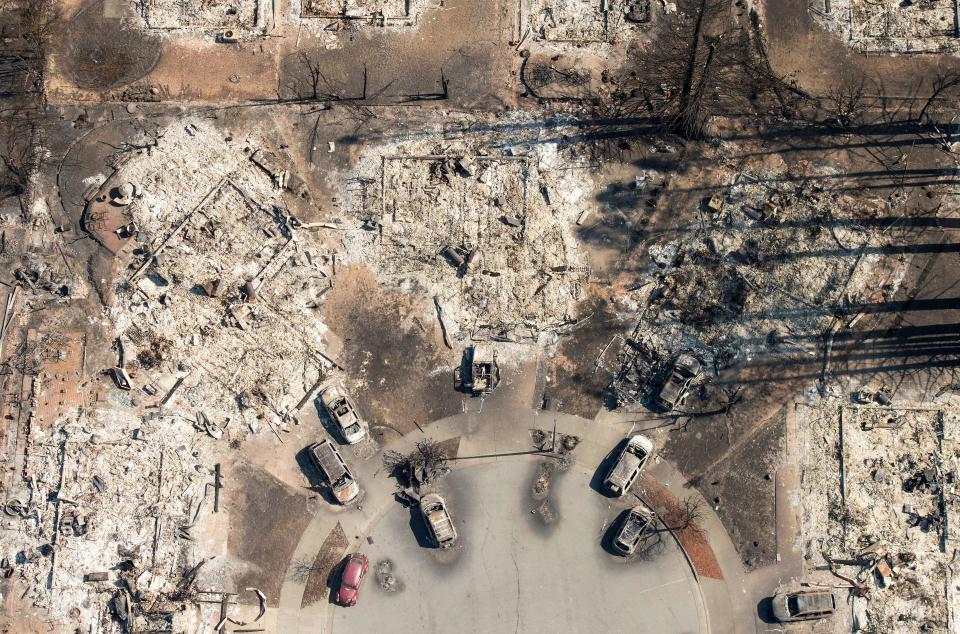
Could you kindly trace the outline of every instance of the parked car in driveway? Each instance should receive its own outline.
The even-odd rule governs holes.
[[[342,389],[336,386],[330,386],[321,393],[321,401],[330,416],[336,424],[346,444],[354,444],[362,440],[366,434],[363,422],[357,413],[357,409]]]
[[[356,605],[359,593],[360,585],[364,576],[367,571],[369,563],[367,557],[360,553],[354,553],[349,556],[341,574],[339,586],[336,593],[335,600],[340,606],[348,607]]]
[[[772,609],[774,617],[780,622],[789,622],[820,619],[828,617],[834,613],[836,608],[835,598],[832,592],[825,590],[815,590],[811,589],[780,593],[774,596],[772,602]]]
[[[644,537],[654,526],[655,513],[644,504],[639,504],[629,510],[612,542],[613,549],[625,556],[632,555]]]
[[[360,492],[359,485],[334,444],[329,440],[325,440],[315,443],[308,448],[309,456],[316,467],[323,475],[330,486],[336,499],[342,504],[348,504],[358,496]]]
[[[691,383],[701,374],[701,362],[690,354],[681,354],[674,363],[670,373],[654,400],[657,406],[666,411],[671,411],[685,399]]]
[[[420,500],[420,511],[435,543],[441,548],[448,548],[456,542],[458,535],[444,500],[439,494],[430,493],[423,496]]]
[[[499,385],[501,378],[501,372],[498,364],[496,350],[489,345],[478,344],[465,349],[462,365],[454,370],[455,383],[458,389],[469,391],[473,396],[482,396],[490,393]],[[466,376],[462,373],[465,368]]]
[[[617,459],[608,472],[604,480],[605,487],[612,493],[618,496],[623,496],[630,488],[644,467],[653,449],[653,442],[638,433],[628,437],[626,444]]]

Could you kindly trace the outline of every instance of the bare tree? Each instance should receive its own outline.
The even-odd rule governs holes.
[[[301,584],[305,584],[312,574],[326,571],[326,567],[323,562],[313,558],[303,557],[293,560],[290,565],[289,572],[291,580]]]
[[[700,524],[703,517],[703,504],[701,499],[693,496],[688,496],[667,508],[661,517],[666,530],[673,531],[689,531],[701,537],[704,532]]]
[[[856,80],[840,82],[831,89],[826,98],[829,119],[835,122],[842,127],[846,127],[861,120],[866,104],[864,87],[866,83],[862,77]]]
[[[417,488],[422,485],[427,484],[448,471],[447,462],[449,458],[446,451],[442,445],[428,438],[417,443],[416,449],[407,455],[391,450],[384,453],[383,460],[384,467],[405,486]]]
[[[301,76],[294,79],[294,93],[298,98],[316,101],[321,98],[321,86],[327,82],[320,67],[320,63],[317,56],[307,51],[302,51],[297,54],[297,60],[299,68],[303,73]]]
[[[289,58],[285,66],[286,84],[278,89],[278,97],[283,100],[290,100],[306,103],[325,101],[338,101],[348,98],[343,95],[345,88],[327,77],[323,71],[323,56],[319,50],[304,50]],[[362,99],[366,98],[367,82],[367,71],[364,67],[361,95],[350,99]]]
[[[940,99],[948,92],[960,85],[960,72],[953,70],[945,70],[938,69],[937,73],[933,80],[931,92],[917,116],[917,122],[923,122],[936,101]]]
[[[44,150],[42,144],[43,131],[40,112],[33,108],[17,107],[0,111],[0,200],[13,196],[20,196],[26,191],[26,187],[31,175],[41,166],[44,156]]]
[[[57,0],[33,0],[24,4],[20,10],[11,12],[19,38],[7,38],[0,48],[0,96],[5,97],[0,107],[0,199],[22,195],[32,174],[40,167],[44,158],[43,137],[44,108],[43,85],[44,60],[49,44],[61,23]]]
[[[656,558],[663,553],[666,543],[663,536],[663,531],[657,530],[647,532],[641,539],[632,557],[639,560],[648,561]]]
[[[31,0],[26,3],[20,21],[23,38],[39,50],[45,52],[49,44],[62,24],[60,9],[56,0]]]
[[[723,34],[711,39],[707,45],[707,55],[702,67],[697,74],[696,84],[692,86],[685,82],[681,96],[679,108],[673,122],[674,129],[683,137],[689,139],[701,139],[705,137],[710,113],[704,108],[704,98],[706,86],[711,77],[711,69],[715,59],[718,44],[722,41]],[[693,82],[693,73],[688,77],[689,81]]]

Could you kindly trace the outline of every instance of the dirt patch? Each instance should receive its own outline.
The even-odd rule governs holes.
[[[160,58],[162,46],[159,38],[138,31],[122,30],[120,19],[108,19],[103,17],[103,2],[96,2],[82,10],[66,24],[65,35],[61,40],[64,48],[59,53],[63,63],[65,72],[80,88],[105,89],[135,81],[150,72]]]
[[[245,462],[239,462],[224,469],[225,488],[222,494],[231,517],[240,520],[232,523],[227,545],[230,555],[246,563],[234,580],[235,587],[242,588],[251,586],[259,588],[265,593],[269,605],[278,606],[281,588],[286,570],[302,534],[313,515],[313,506],[307,503],[304,495],[257,467]]]
[[[461,409],[460,396],[453,388],[452,369],[458,360],[444,347],[436,320],[429,320],[409,296],[391,292],[378,285],[368,270],[362,267],[338,268],[333,288],[328,294],[323,307],[323,321],[343,340],[343,346],[339,360],[345,370],[347,387],[354,396],[359,408],[373,427],[387,427],[406,434],[431,421],[458,413]]]
[[[307,607],[324,599],[328,596],[330,588],[329,580],[335,568],[344,556],[349,541],[339,521],[325,539],[309,571],[301,601],[301,609]]]
[[[752,569],[776,562],[775,485],[774,474],[782,461],[785,435],[785,412],[781,404],[790,397],[789,382],[781,385],[769,384],[750,386],[744,390],[744,401],[733,408],[728,416],[723,414],[690,420],[684,430],[672,433],[664,447],[664,456],[675,463],[690,483],[716,508],[746,567]]]
[[[551,400],[551,409],[593,419],[603,405],[603,399],[610,376],[602,369],[595,370],[596,359],[615,335],[621,333],[626,329],[625,322],[615,314],[613,306],[601,297],[594,297],[577,308],[576,312],[584,321],[567,337],[562,340],[548,370],[551,381],[544,394]]]
[[[720,580],[725,579],[715,554],[701,526],[694,524],[686,528],[672,531],[685,551],[693,567],[698,575]],[[646,504],[656,511],[662,519],[681,512],[681,501],[662,485],[645,474],[637,487],[637,492]]]
[[[538,464],[538,466],[531,493],[534,500],[544,500],[549,496],[553,470],[554,466],[552,462]]]

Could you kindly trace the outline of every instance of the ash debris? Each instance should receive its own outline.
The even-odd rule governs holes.
[[[906,272],[906,258],[883,258],[888,237],[870,222],[887,209],[887,200],[857,200],[833,193],[809,179],[797,179],[788,173],[769,171],[756,173],[738,172],[730,176],[729,185],[702,201],[698,222],[678,230],[679,236],[652,242],[647,249],[649,264],[627,293],[616,299],[620,309],[638,316],[633,334],[620,340],[620,355],[606,366],[613,377],[611,388],[617,404],[630,406],[651,401],[651,387],[660,384],[671,363],[683,352],[694,356],[706,370],[707,377],[744,365],[759,356],[820,358],[822,343],[831,331],[856,321],[863,305],[888,300],[895,294]]]
[[[956,18],[953,6],[947,3],[888,0],[877,2],[865,0],[821,0],[809,4],[808,9],[816,22],[841,36],[847,45],[859,51],[878,53],[954,53],[958,51]]]
[[[394,575],[394,563],[388,559],[377,561],[376,568],[376,576],[377,582],[381,590],[388,593],[392,593],[401,592],[404,588],[403,583]]]
[[[820,567],[833,573],[835,580],[845,580],[852,589],[854,631],[912,632],[945,631],[958,602],[952,562],[956,541],[956,484],[960,455],[957,439],[957,414],[950,410],[845,405],[830,400],[817,407],[798,408],[804,446],[801,504],[803,554],[811,568]]]
[[[111,314],[116,334],[124,343],[136,383],[151,385],[158,401],[177,399],[225,426],[229,424],[254,432],[287,424],[335,364],[325,354],[324,327],[315,314],[319,298],[332,286],[332,252],[314,239],[288,208],[290,191],[279,187],[278,178],[289,178],[271,151],[253,145],[254,139],[227,141],[208,127],[188,122],[167,130],[155,151],[129,160],[118,170],[120,182],[136,183],[138,194],[127,209],[135,229],[121,252],[129,261],[113,290]]]
[[[353,180],[346,209],[366,230],[344,235],[348,260],[371,264],[381,278],[405,290],[435,297],[444,317],[446,331],[457,341],[536,342],[543,332],[555,331],[576,322],[573,305],[584,296],[590,268],[581,262],[571,228],[585,202],[586,189],[560,172],[556,146],[494,148],[470,147],[454,141],[447,146],[408,145],[384,149],[361,159],[362,176]]]
[[[195,612],[181,610],[182,605],[199,599],[197,584],[209,589],[223,583],[223,568],[210,562],[197,543],[200,535],[209,525],[214,506],[213,467],[208,445],[187,426],[163,417],[145,417],[109,409],[96,409],[75,420],[62,419],[51,426],[32,426],[24,447],[26,456],[22,474],[29,487],[18,503],[5,505],[0,546],[5,552],[15,552],[16,569],[8,569],[27,585],[21,600],[56,614],[69,615],[104,632],[158,629],[181,631],[200,626],[216,616],[212,608]],[[98,597],[109,597],[112,610]],[[137,514],[117,510],[139,508]]]

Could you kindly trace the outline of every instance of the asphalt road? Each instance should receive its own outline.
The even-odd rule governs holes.
[[[370,558],[371,566],[356,608],[335,608],[334,632],[584,632],[640,632],[681,634],[699,632],[696,583],[682,554],[668,536],[662,553],[650,561],[627,562],[602,550],[601,537],[624,504],[605,498],[590,488],[588,475],[574,469],[555,478],[551,496],[559,516],[550,526],[529,512],[534,503],[529,493],[536,465],[529,461],[517,461],[460,467],[444,479],[441,490],[446,497],[461,538],[456,550],[441,552],[423,546],[419,517],[396,504],[373,528],[370,540],[362,540],[362,551]],[[378,586],[375,570],[378,561],[389,558],[403,589],[392,594]]]

